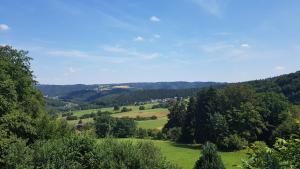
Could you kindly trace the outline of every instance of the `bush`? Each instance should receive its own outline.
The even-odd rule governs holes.
[[[220,156],[218,155],[216,146],[212,143],[207,142],[203,147],[202,151],[202,155],[198,161],[196,163],[194,167],[194,169],[225,169],[225,168]]]
[[[77,120],[78,118],[79,117],[75,116],[71,115],[73,116],[68,116],[67,115],[66,120]]]
[[[132,109],[125,107],[123,107],[121,111],[122,112],[128,112],[132,110]]]
[[[115,111],[119,111],[120,109],[120,107],[116,105],[115,105],[113,109]]]
[[[73,112],[66,112],[68,113],[64,113],[63,112],[62,117],[72,116],[73,114]]]
[[[104,113],[96,117],[95,120],[94,125],[95,123],[96,132],[97,136],[102,137],[110,136],[119,137],[121,138],[134,136],[136,128],[136,125],[134,120],[129,118],[114,118],[107,114]]]
[[[220,144],[221,149],[228,151],[232,151],[244,149],[247,146],[248,142],[243,138],[242,138],[236,134],[235,134],[224,138],[222,141],[221,146]]]
[[[158,117],[154,115],[149,118],[152,120],[156,120],[157,118]]]
[[[80,119],[84,119],[97,117],[96,116],[96,114],[95,113],[91,113],[89,114],[85,114],[81,116],[80,115]]]
[[[136,128],[136,125],[134,120],[129,118],[122,118],[118,119],[117,117],[116,122],[114,127],[113,125],[113,136],[120,138],[124,138],[134,136]]]
[[[174,127],[170,129],[169,129],[167,133],[167,137],[173,141],[177,141],[180,137],[182,133],[181,132],[181,128],[179,127]]]
[[[147,130],[142,128],[138,128],[136,131],[136,137],[139,138],[144,138],[148,137],[148,131]]]
[[[145,110],[145,106],[139,106],[139,110]]]

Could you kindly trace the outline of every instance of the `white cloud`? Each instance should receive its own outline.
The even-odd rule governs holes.
[[[154,38],[158,38],[162,37],[158,34],[154,34],[154,36],[153,34]]]
[[[191,1],[198,5],[204,10],[210,14],[215,16],[220,17],[222,13],[221,10],[221,1],[223,0],[193,0]]]
[[[129,49],[118,47],[108,46],[104,46],[103,49],[104,51],[119,55],[120,56],[130,58],[134,57],[137,58],[144,59],[148,60],[153,59],[160,57],[160,54],[155,52],[153,53],[149,53],[139,52],[135,50],[131,49]]]
[[[69,67],[68,69],[69,73],[75,73],[76,72],[74,68],[73,67]]]
[[[56,51],[52,51],[48,52],[49,55],[54,56],[69,57],[74,57],[83,58],[88,57],[90,56],[86,53],[78,50],[68,50],[64,51],[62,50],[58,50]]]
[[[252,57],[252,51],[247,49],[248,47],[244,43],[243,48],[240,44],[221,42],[218,43],[208,44],[200,46],[200,48],[205,54],[205,55],[210,57],[210,61],[238,61],[246,59]]]
[[[5,24],[4,24],[0,24],[0,30],[7,30],[11,28],[7,25]]]
[[[251,46],[248,44],[244,43],[240,45],[242,48],[249,48]]]
[[[68,67],[64,74],[64,76],[69,76],[77,72],[77,70],[76,70],[72,67]]]
[[[151,16],[150,19],[150,21],[155,22],[160,22],[160,18],[159,18],[155,16]]]
[[[144,41],[144,38],[140,36],[135,37],[133,40],[136,41]]]
[[[285,69],[285,67],[283,66],[277,66],[276,65],[275,70],[280,71],[286,70]]]

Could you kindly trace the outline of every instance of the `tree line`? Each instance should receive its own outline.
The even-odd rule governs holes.
[[[199,91],[196,97],[191,97],[188,102],[182,100],[175,103],[170,109],[169,119],[163,130],[175,141],[186,143],[204,143],[208,141],[214,143],[220,148],[228,151],[241,149],[251,143],[258,140],[266,142],[269,146],[275,142],[276,137],[287,138],[292,135],[300,135],[299,124],[292,116],[291,107],[287,99],[284,95],[271,92],[256,92],[252,87],[241,85],[231,85],[221,89],[217,89],[211,88]]]

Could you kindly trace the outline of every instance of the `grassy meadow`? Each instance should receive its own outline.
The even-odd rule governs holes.
[[[165,156],[167,160],[175,164],[176,164],[184,169],[191,169],[193,168],[195,163],[199,158],[201,154],[200,151],[200,147],[198,146],[193,146],[189,145],[179,144],[169,141],[156,140],[140,139],[135,139],[132,138],[128,139],[119,139],[121,140],[137,142],[138,141],[149,141],[153,142],[155,146],[159,148],[164,156]],[[229,152],[219,152],[220,155],[227,169],[238,169],[240,165],[241,167],[242,161],[242,159],[247,159],[246,150],[241,150],[243,151]]]
[[[137,125],[139,128],[148,129],[160,129],[166,124],[168,119],[166,118],[168,117],[164,117],[160,118],[153,120],[137,121]]]
[[[158,118],[154,120],[151,120],[137,121],[137,126],[141,128],[148,129],[161,129],[167,121],[167,114],[169,113],[169,109],[163,108],[152,109],[153,104],[154,105],[158,103],[150,103],[148,104],[143,105],[145,108],[145,110],[139,110],[139,106],[132,105],[119,107],[121,109],[122,107],[126,107],[132,110],[127,112],[114,111],[112,107],[103,108],[99,109],[95,109],[81,110],[73,111],[73,115],[79,117],[85,114],[95,113],[99,111],[105,112],[106,111],[110,113],[114,117],[120,118],[123,117],[135,118],[139,116],[140,117],[148,117],[155,116]],[[86,119],[82,119],[82,122],[93,122],[93,118],[88,118]],[[69,120],[68,123],[70,124],[74,124],[78,123],[79,119],[77,120]]]

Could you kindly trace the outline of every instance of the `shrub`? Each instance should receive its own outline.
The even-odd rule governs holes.
[[[212,143],[207,142],[203,147],[202,151],[202,155],[198,161],[196,163],[194,167],[194,169],[225,169],[225,168],[220,156],[218,155],[216,146]]]
[[[139,106],[139,110],[145,110],[145,106]]]
[[[123,107],[121,111],[122,112],[128,112],[132,110],[132,109],[125,107]]]
[[[152,120],[158,119],[157,118],[157,116],[154,115],[149,118]]]
[[[220,146],[223,150],[229,151],[240,150],[246,147],[248,143],[244,138],[242,138],[236,134],[223,138],[222,142]]]
[[[136,137],[139,138],[144,138],[148,137],[148,131],[147,130],[142,128],[138,128],[136,131]]]
[[[167,137],[172,140],[175,141],[176,141],[180,138],[181,134],[181,128],[179,127],[174,127],[170,129],[169,129],[167,133]]]
[[[75,116],[71,115],[73,116],[68,116],[67,115],[66,120],[77,120],[78,118],[79,117]]]
[[[115,105],[113,109],[115,111],[119,111],[120,109],[120,107],[116,105]]]

